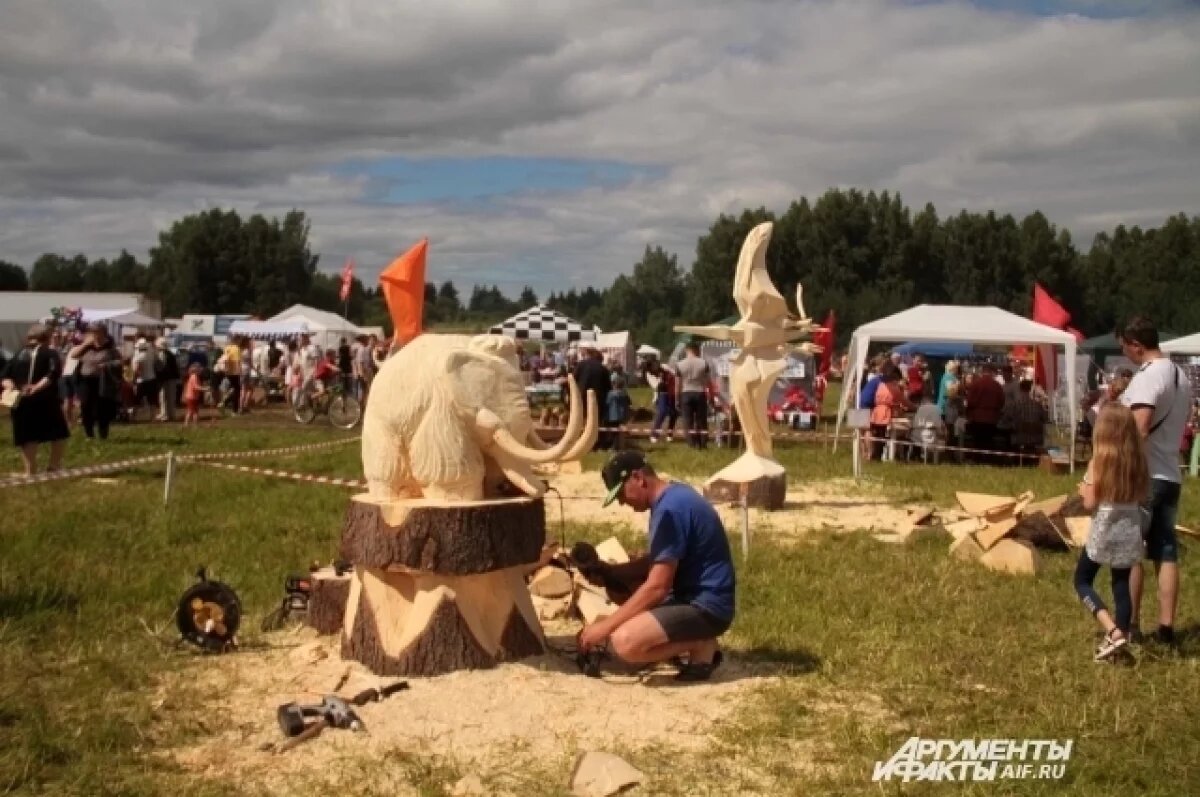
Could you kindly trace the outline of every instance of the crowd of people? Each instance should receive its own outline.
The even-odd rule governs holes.
[[[335,384],[365,403],[374,375],[388,354],[388,344],[371,334],[352,341],[343,338],[338,348],[322,350],[307,334],[285,342],[263,342],[237,336],[221,347],[202,342],[174,350],[165,338],[138,337],[129,356],[124,356],[105,323],[93,323],[81,329],[60,329],[47,324],[35,324],[27,331],[25,347],[0,368],[16,446],[20,450],[25,476],[38,473],[38,448],[49,445],[48,471],[59,470],[72,427],[79,425],[87,439],[107,440],[114,422],[176,422],[182,405],[184,426],[197,425],[203,406],[222,408],[240,415],[273,393],[292,403],[308,393],[321,394]]]
[[[996,461],[997,455],[1018,454],[1034,457],[1043,449],[1049,413],[1049,397],[1033,380],[1032,372],[1018,363],[985,361],[971,364],[951,359],[936,384],[928,362],[918,353],[908,362],[894,352],[890,357],[880,356],[872,361],[858,392],[858,407],[869,412],[869,432],[865,443],[869,459],[884,459],[898,439],[909,454],[923,453],[925,448],[936,443],[971,450],[970,458],[979,461]],[[1004,461],[1021,461],[1004,456]]]

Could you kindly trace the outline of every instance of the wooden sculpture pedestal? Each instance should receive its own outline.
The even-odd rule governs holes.
[[[364,495],[353,498],[345,519],[340,555],[354,566],[342,629],[342,657],[359,661],[377,674],[389,676],[430,676],[462,669],[476,669],[545,652],[542,630],[523,578],[528,565],[538,560],[545,540],[544,506],[541,499],[521,498],[447,503],[415,498],[383,503]]]
[[[774,461],[746,452],[731,464],[717,473],[704,483],[704,495],[708,500],[719,503],[740,502],[745,488],[745,499],[748,506],[770,510],[782,509],[785,503],[787,482],[785,469]]]

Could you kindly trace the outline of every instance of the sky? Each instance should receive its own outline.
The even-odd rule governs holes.
[[[898,191],[913,209],[932,201],[944,217],[962,209],[1026,214],[1039,209],[1086,248],[1095,232],[1123,224],[1157,225],[1174,212],[1200,213],[1200,3],[1193,0],[865,0],[818,2],[795,0],[438,0],[154,0],[0,0],[0,258],[29,266],[43,251],[111,258],[124,247],[142,258],[173,219],[212,207],[278,216],[295,207],[308,213],[322,269],[336,271],[350,257],[364,283],[422,236],[430,238],[428,280],[498,285],[513,297],[527,283],[540,293],[608,283],[639,261],[646,246],[663,246],[689,269],[697,242],[718,215],[761,205],[782,213],[792,201],[837,187]]]

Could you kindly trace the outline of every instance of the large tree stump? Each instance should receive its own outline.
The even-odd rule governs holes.
[[[359,661],[378,674],[390,676],[429,676],[461,669],[489,668],[499,662],[544,653],[543,633],[523,578],[530,564],[538,560],[545,538],[543,501],[525,498],[446,503],[417,499],[380,503],[358,495],[347,512],[341,555],[355,564],[342,630],[342,657]]]

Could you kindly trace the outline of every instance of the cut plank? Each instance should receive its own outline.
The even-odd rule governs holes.
[[[970,517],[969,518],[948,524],[944,527],[954,540],[958,540],[965,535],[981,531],[987,527],[987,523],[982,518]]]
[[[1086,544],[1090,531],[1091,519],[1087,517],[1068,517],[1065,521],[1071,541],[1075,547],[1082,547]]]
[[[950,554],[955,557],[967,561],[971,561],[978,560],[984,553],[983,549],[978,542],[972,532],[964,535],[951,544],[950,549]]]
[[[616,537],[611,537],[594,546],[599,560],[613,564],[622,564],[630,562],[630,557]]]
[[[558,598],[569,595],[574,587],[571,576],[567,571],[559,567],[551,566],[546,566],[537,571],[529,583],[529,589],[532,594],[544,598]]]
[[[1034,496],[1032,492],[1023,493],[1018,499],[1012,511],[1012,516],[1019,518],[1033,502]]]
[[[1196,538],[1200,538],[1200,532],[1181,525],[1176,525],[1175,529],[1177,533]]]
[[[1032,515],[1040,513],[1050,517],[1061,514],[1068,501],[1069,496],[1065,494],[1057,496],[1028,504],[1024,509],[1023,515]]]
[[[979,560],[984,566],[994,571],[1023,575],[1036,575],[1040,568],[1040,559],[1037,550],[1031,544],[1018,540],[1002,539],[993,547],[982,555]]]
[[[995,545],[1014,530],[1017,524],[1017,520],[1011,517],[1006,519],[991,523],[982,531],[975,533],[976,540],[984,551],[990,550]]]
[[[962,492],[956,492],[956,499],[966,512],[975,516],[983,516],[1001,509],[1015,507],[1017,502],[1012,497]]]
[[[598,620],[611,615],[618,609],[617,605],[608,600],[607,596],[591,587],[583,585],[577,585],[575,597],[575,607],[579,615],[586,625],[590,625]]]
[[[570,779],[571,792],[578,797],[610,797],[628,790],[642,783],[644,778],[642,773],[617,756],[606,752],[586,752],[581,754],[576,761]]]

